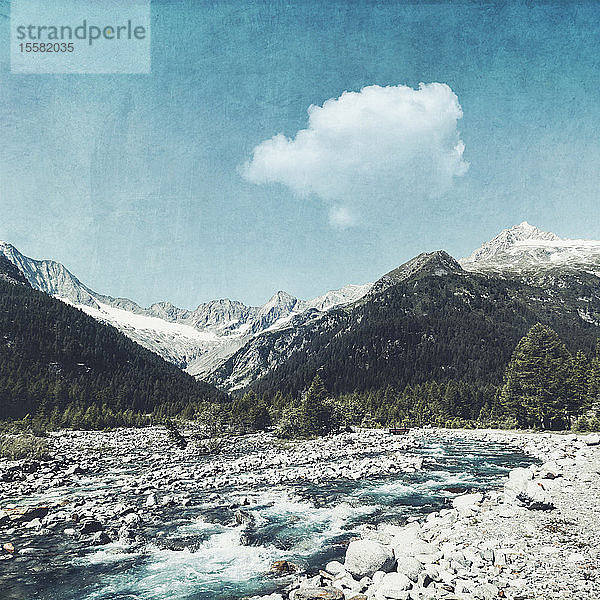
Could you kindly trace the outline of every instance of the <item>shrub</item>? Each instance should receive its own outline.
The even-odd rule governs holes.
[[[10,460],[31,459],[41,460],[47,458],[49,450],[48,440],[28,434],[0,434],[0,457]]]

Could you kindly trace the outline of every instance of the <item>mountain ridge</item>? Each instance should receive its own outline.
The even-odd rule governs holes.
[[[430,295],[435,288],[443,295],[454,289],[447,301],[461,314],[470,303],[484,303],[493,314],[495,310],[479,293],[493,295],[502,288],[497,302],[519,303],[518,309],[551,320],[555,317],[541,309],[537,311],[526,308],[527,302],[551,305],[555,314],[562,310],[551,295],[562,295],[569,306],[565,311],[576,329],[583,322],[593,328],[600,326],[600,309],[595,305],[600,293],[600,242],[564,239],[550,232],[542,231],[525,221],[501,232],[467,257],[457,261],[444,250],[421,253],[380,277],[374,284],[350,285],[307,301],[300,300],[283,291],[277,291],[263,306],[253,307],[225,298],[203,303],[193,310],[181,309],[166,301],[155,303],[145,309],[130,300],[97,294],[83,284],[58,262],[29,260],[10,244],[0,244],[0,256],[8,247],[8,254],[25,265],[33,286],[43,286],[65,302],[76,306],[96,319],[113,325],[132,339],[190,373],[228,390],[240,390],[277,372],[290,361],[303,371],[314,358],[307,356],[304,364],[301,358],[318,334],[325,341],[333,330],[339,339],[352,338],[352,330],[362,330],[363,310],[376,325],[379,338],[387,337],[386,324],[375,313],[380,310],[389,323],[398,322],[398,315],[386,312],[389,304],[400,307],[417,320],[406,326],[412,327],[423,318],[422,307],[432,305],[432,315],[447,313]],[[379,340],[363,332],[373,347],[380,347]],[[400,289],[410,301],[394,298]],[[344,352],[335,339],[326,341]],[[502,322],[511,322],[500,308]],[[487,286],[495,292],[480,292]],[[580,296],[572,296],[572,290],[579,290]],[[361,370],[359,361],[352,367]]]
[[[114,326],[136,342],[197,377],[204,377],[218,364],[246,343],[255,335],[287,325],[293,317],[308,310],[317,309],[324,312],[336,306],[356,300],[370,289],[371,284],[355,285],[351,284],[309,300],[300,300],[286,292],[278,291],[262,306],[247,306],[238,301],[225,298],[202,303],[192,310],[179,308],[166,301],[154,303],[146,309],[126,298],[116,298],[96,292],[84,284],[58,261],[32,259],[24,255],[12,244],[0,241],[0,253],[22,271],[31,286],[82,310],[98,320]]]

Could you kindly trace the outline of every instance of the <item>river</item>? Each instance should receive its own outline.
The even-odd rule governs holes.
[[[0,589],[5,600],[236,600],[281,590],[295,578],[269,572],[274,561],[286,560],[311,573],[334,559],[343,560],[346,544],[363,529],[382,522],[399,524],[444,507],[458,494],[468,490],[495,487],[509,469],[530,464],[532,459],[504,444],[470,440],[458,436],[450,442],[429,432],[425,435],[416,434],[404,452],[409,457],[422,459],[422,467],[414,472],[384,473],[359,479],[327,477],[318,483],[300,480],[274,486],[257,480],[255,485],[194,488],[188,506],[168,503],[139,508],[141,501],[148,497],[123,482],[142,481],[150,468],[140,447],[122,462],[115,455],[64,484],[38,490],[24,497],[7,494],[0,498],[0,506],[49,505],[55,507],[38,528],[21,525],[0,529],[2,543],[13,542],[16,549],[13,559],[0,562]],[[137,513],[142,515],[143,525],[127,543],[113,534],[111,543],[90,545],[90,537],[77,535],[74,513],[101,515],[106,531],[116,530],[123,513],[135,502]],[[376,455],[387,454],[384,433]],[[216,458],[197,457],[198,464]],[[160,487],[154,491],[159,501],[163,496]],[[223,456],[224,471],[231,457]],[[194,468],[187,457],[185,468]]]

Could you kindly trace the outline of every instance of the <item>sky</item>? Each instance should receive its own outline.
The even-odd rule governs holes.
[[[211,299],[227,297],[258,306],[279,289],[305,299],[344,285],[372,281],[420,252],[443,249],[460,259],[502,230],[524,220],[564,237],[600,239],[598,200],[600,196],[600,5],[596,2],[539,2],[263,1],[152,1],[151,73],[126,75],[26,75],[10,73],[8,1],[0,2],[0,237],[30,257],[58,260],[95,291],[130,298],[145,306],[165,299],[188,309]]]

